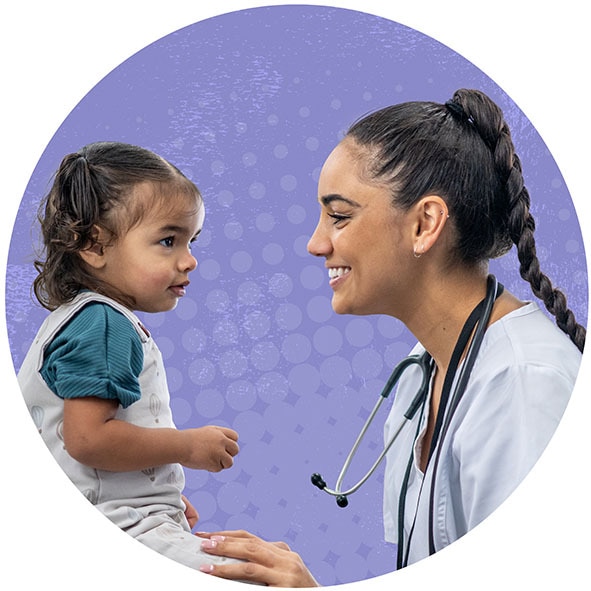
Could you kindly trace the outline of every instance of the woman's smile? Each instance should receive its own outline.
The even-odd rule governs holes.
[[[351,267],[328,267],[329,285],[334,289],[343,282],[351,270]]]
[[[401,230],[403,214],[394,208],[390,191],[381,185],[367,182],[363,177],[364,164],[351,143],[345,141],[338,145],[328,158],[322,170],[319,181],[319,200],[321,211],[318,224],[308,244],[308,249],[311,254],[324,257],[330,286],[333,291],[332,306],[336,313],[368,314],[385,313],[396,315],[392,302],[400,302],[401,298],[395,295],[397,291],[397,283],[403,279],[409,269],[409,256],[412,257],[412,244],[406,244]],[[384,236],[392,237],[385,241]]]

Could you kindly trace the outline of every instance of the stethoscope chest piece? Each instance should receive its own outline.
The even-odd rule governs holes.
[[[311,477],[312,484],[318,488],[335,497],[338,506],[343,508],[348,506],[348,496],[355,492],[367,481],[377,468],[398,436],[404,425],[413,418],[417,411],[426,400],[429,386],[429,381],[432,369],[432,360],[428,352],[421,355],[412,355],[404,359],[396,366],[379,397],[372,411],[368,417],[343,466],[336,483],[335,489],[328,488],[322,476],[318,473],[314,473]],[[404,419],[374,463],[364,476],[352,487],[347,490],[342,490],[342,483],[362,440],[367,432],[384,400],[388,397],[406,369],[414,365],[418,366],[422,372],[422,379],[420,387],[404,415]]]
[[[402,360],[394,369],[344,463],[334,489],[328,488],[320,473],[314,473],[311,478],[312,484],[330,495],[335,496],[338,507],[347,507],[348,497],[362,486],[376,470],[407,422],[412,420],[419,408],[423,407],[428,397],[430,379],[433,371],[434,363],[430,355],[425,351],[422,355],[412,355]],[[416,364],[422,372],[422,380],[415,396],[403,416],[399,426],[395,429],[380,455],[364,476],[353,486],[347,490],[342,490],[342,483],[357,450],[382,403],[389,395],[406,369]],[[446,413],[445,422],[440,429],[444,438],[446,429],[467,385],[471,370],[479,351],[483,336],[489,321],[493,305],[496,299],[503,291],[503,286],[498,284],[494,275],[489,275],[487,281],[487,295],[472,312],[463,329],[454,351],[454,355],[462,353],[469,341],[468,351],[454,390],[449,401],[449,412],[446,412],[445,403],[441,416]],[[470,342],[470,336],[474,329],[474,333]]]

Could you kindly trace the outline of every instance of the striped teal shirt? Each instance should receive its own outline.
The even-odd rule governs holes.
[[[87,305],[66,324],[46,349],[41,374],[50,389],[60,398],[99,397],[105,399],[116,400],[125,408],[137,401],[141,396],[138,378],[143,368],[143,350],[141,341],[136,331],[127,318],[110,306],[99,302],[92,302]]]

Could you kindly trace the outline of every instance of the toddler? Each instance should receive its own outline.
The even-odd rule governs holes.
[[[190,533],[199,515],[182,494],[184,483],[182,466],[215,472],[231,467],[239,449],[235,430],[212,426],[177,431],[172,419],[164,367],[158,347],[133,311],[161,312],[173,309],[189,287],[189,274],[198,266],[190,247],[202,229],[205,209],[198,188],[171,164],[147,149],[116,142],[102,142],[89,145],[63,158],[50,191],[39,209],[45,255],[35,263],[38,273],[34,283],[35,296],[50,313],[40,329],[17,376],[29,410],[41,424],[40,433],[59,464],[87,499],[124,531],[151,548],[196,570],[212,557],[201,555],[201,540]]]

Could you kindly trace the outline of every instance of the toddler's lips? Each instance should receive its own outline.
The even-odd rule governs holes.
[[[182,297],[186,295],[186,288],[188,284],[187,282],[186,284],[178,285],[171,286],[169,289],[177,296],[175,297]]]

